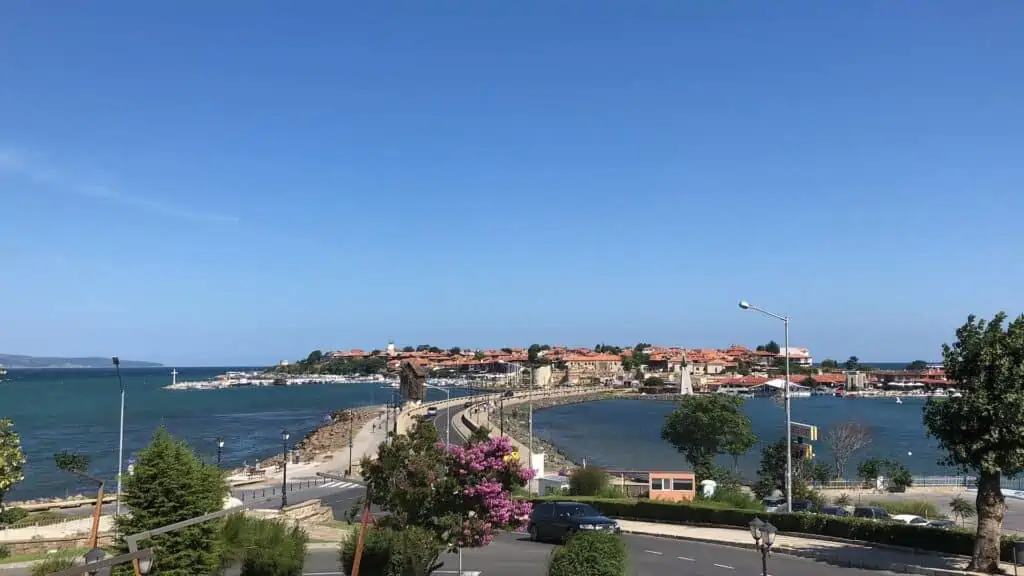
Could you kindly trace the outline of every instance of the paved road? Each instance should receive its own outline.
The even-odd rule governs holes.
[[[713,545],[648,537],[625,535],[625,539],[629,553],[629,574],[637,576],[664,576],[670,574],[686,574],[692,576],[751,576],[761,573],[761,557],[754,551]],[[503,534],[486,548],[464,551],[462,567],[464,571],[480,571],[483,576],[545,576],[553,544],[528,542],[522,535]],[[865,576],[891,573],[838,567],[810,560],[776,555],[768,559],[769,574],[789,576]],[[306,560],[304,574],[308,576],[341,576],[338,553],[335,549],[319,549],[311,551]],[[442,559],[445,565],[435,574],[456,574],[459,568],[458,554],[447,554]]]

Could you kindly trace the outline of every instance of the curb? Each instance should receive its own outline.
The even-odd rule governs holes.
[[[837,566],[873,570],[885,570],[898,573],[932,576],[970,575],[978,573],[959,570],[933,568],[921,566],[896,563],[888,564],[867,561],[863,562],[856,562],[848,560],[838,560],[830,554],[783,546],[772,546],[772,552],[777,554],[823,561]],[[658,534],[641,531],[622,529],[621,533],[634,535],[695,542],[751,550],[756,550],[756,546],[752,543],[744,543],[689,536]]]

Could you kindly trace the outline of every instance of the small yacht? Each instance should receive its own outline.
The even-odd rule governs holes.
[[[900,397],[896,397],[896,403],[899,404],[903,404],[902,398]]]

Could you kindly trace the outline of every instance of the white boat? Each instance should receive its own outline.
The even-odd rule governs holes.
[[[896,397],[896,403],[898,404],[902,404],[903,402],[901,398],[900,397]]]

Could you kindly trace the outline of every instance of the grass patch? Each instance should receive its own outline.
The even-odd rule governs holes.
[[[881,507],[891,515],[906,514],[921,516],[925,518],[933,519],[942,518],[942,516],[937,505],[932,502],[924,500],[901,499],[899,500],[890,500],[870,501],[869,505]]]
[[[68,556],[72,557],[79,556],[83,556],[88,550],[84,548],[77,548],[73,549],[66,549],[50,553],[40,553],[17,555],[10,556],[0,559],[0,565],[43,560],[55,555]]]

